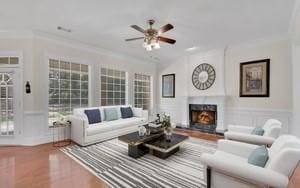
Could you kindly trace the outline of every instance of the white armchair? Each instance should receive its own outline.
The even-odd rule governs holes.
[[[287,187],[289,182],[289,178],[292,174],[300,159],[300,140],[296,137],[288,135],[283,135],[278,138],[268,150],[269,158],[264,168],[253,165],[248,163],[248,158],[252,151],[260,146],[240,142],[225,140],[219,140],[217,151],[213,154],[202,154],[201,159],[202,163],[207,167],[206,175],[207,181],[207,187],[218,188],[228,187],[232,188],[275,187]]]
[[[228,127],[228,131],[224,133],[225,139],[231,140],[234,140],[247,143],[261,145],[272,145],[272,144],[279,135],[281,130],[282,123],[280,121],[273,119],[269,119],[263,126],[264,133],[262,136],[258,135],[251,134],[251,133],[255,127],[242,126],[238,125],[229,125]]]

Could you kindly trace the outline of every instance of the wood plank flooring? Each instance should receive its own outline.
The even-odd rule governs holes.
[[[60,151],[59,148],[53,147],[51,143],[32,147],[0,147],[0,188],[68,188],[105,188],[108,186],[83,167]],[[198,138],[212,141],[216,141],[222,137],[214,135],[206,134],[195,131],[180,129],[175,129],[176,132],[182,134]],[[299,164],[290,182],[289,188],[296,188],[300,187],[300,166]]]

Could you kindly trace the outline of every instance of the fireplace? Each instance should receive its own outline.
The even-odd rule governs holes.
[[[205,104],[190,104],[189,106],[190,128],[192,129],[196,129],[205,132],[211,133],[215,133],[216,132],[217,122],[217,105]]]

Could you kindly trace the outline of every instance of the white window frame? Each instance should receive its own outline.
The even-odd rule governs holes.
[[[0,69],[1,68],[14,72],[15,76],[15,83],[14,83],[16,90],[14,90],[14,98],[16,98],[14,105],[14,113],[16,113],[14,116],[15,123],[14,128],[14,134],[12,135],[4,135],[0,136],[1,138],[1,143],[18,144],[22,143],[21,142],[20,138],[21,139],[23,132],[24,123],[23,118],[23,95],[24,91],[23,82],[23,52],[21,51],[1,51],[0,53],[0,57],[18,57],[18,64],[8,64],[0,65]],[[5,139],[7,138],[8,140]]]
[[[49,71],[49,62],[51,59],[56,60],[74,63],[88,65],[88,90],[88,107],[90,107],[93,102],[93,89],[94,83],[92,78],[94,77],[94,72],[93,70],[95,65],[93,63],[79,59],[72,58],[59,55],[50,54],[46,54],[48,55],[45,55],[45,84],[47,87],[47,89],[45,89],[44,94],[46,96],[45,105],[45,124],[49,130],[51,130],[50,129],[52,125],[49,124],[48,114],[49,114]]]
[[[128,72],[129,71],[113,67],[100,66],[99,69],[99,78],[98,76],[99,84],[99,90],[98,88],[99,95],[98,102],[99,100],[99,105],[102,106],[102,82],[101,78],[102,76],[101,69],[108,69],[116,71],[120,71],[125,72],[125,104],[112,104],[115,105],[127,105],[128,103],[128,95],[129,97],[128,88],[129,86],[128,85],[129,81],[127,80],[129,79]],[[104,105],[107,106],[111,106],[109,105]],[[115,78],[114,76],[113,78]]]
[[[141,73],[134,73],[133,78],[133,106],[137,105],[135,103],[135,83],[136,79],[135,78],[135,74],[143,75],[148,76],[150,76],[150,90],[149,94],[150,96],[149,109],[145,109],[148,110],[150,114],[151,114],[151,113],[153,109],[153,100],[154,102],[153,95],[153,76],[151,74]]]

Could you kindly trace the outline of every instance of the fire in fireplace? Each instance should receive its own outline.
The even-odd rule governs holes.
[[[190,118],[190,127],[198,129],[204,132],[207,132],[214,133],[216,129],[217,123],[217,105],[203,104],[190,104],[189,108]]]
[[[210,125],[215,124],[215,112],[213,111],[192,111],[192,122],[197,123],[203,125]]]

